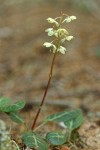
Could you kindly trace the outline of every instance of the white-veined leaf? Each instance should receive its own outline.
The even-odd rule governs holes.
[[[65,121],[64,123],[68,128],[72,130],[76,129],[81,126],[81,125],[83,122],[83,115],[81,111],[80,112],[75,118],[74,118],[70,121]]]
[[[52,122],[50,121],[59,122],[66,122],[74,119],[80,114],[81,110],[79,109],[71,111],[67,112],[69,111],[65,111],[53,114],[48,116],[45,120],[47,122]]]
[[[19,101],[15,103],[3,108],[3,111],[8,113],[11,112],[17,111],[21,109],[25,106],[25,101]]]
[[[37,150],[48,150],[48,146],[44,139],[42,139],[38,134],[37,136],[34,132],[30,131],[29,132],[25,132],[23,135],[23,140],[24,144],[30,148],[33,148]]]
[[[12,120],[17,123],[24,123],[24,118],[23,120],[22,116],[19,116],[21,115],[17,112],[11,112],[8,114],[11,119]]]
[[[55,131],[51,132],[46,135],[46,139],[50,144],[55,145],[61,145],[65,143],[67,139],[67,138],[68,137],[60,132]]]

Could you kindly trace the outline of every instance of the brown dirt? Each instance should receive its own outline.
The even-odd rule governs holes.
[[[25,99],[27,103],[25,110],[23,114],[27,122],[30,126],[35,115],[38,107],[37,106],[41,99],[47,83],[50,65],[52,58],[52,54],[46,49],[42,46],[44,42],[50,40],[47,36],[44,31],[48,26],[46,19],[48,17],[54,17],[59,16],[61,11],[62,11],[70,15],[76,15],[78,19],[74,22],[67,26],[74,37],[76,38],[66,46],[69,51],[66,55],[58,55],[56,59],[54,70],[53,74],[54,74],[47,97],[47,102],[46,102],[38,123],[38,124],[43,120],[43,116],[66,109],[70,110],[76,108],[80,108],[83,110],[85,118],[84,123],[80,130],[80,134],[84,143],[83,150],[99,150],[100,146],[99,142],[100,140],[100,70],[100,40],[100,20],[94,17],[93,14],[85,12],[70,6],[64,5],[64,2],[60,3],[55,3],[53,4],[48,2],[46,3],[39,3],[35,4],[33,3],[26,4],[28,3],[14,5],[12,4],[7,5],[6,2],[2,7],[2,12],[0,18],[0,28],[4,31],[2,36],[0,31],[0,95],[5,96],[10,98],[14,101],[21,99]],[[49,127],[44,127],[44,131],[53,130],[57,127],[51,123]],[[61,105],[60,101],[63,101],[64,105]],[[67,150],[67,148],[62,148],[62,150]],[[16,125],[14,129],[18,129]],[[33,107],[30,106],[33,104]],[[2,117],[6,118],[5,116]]]

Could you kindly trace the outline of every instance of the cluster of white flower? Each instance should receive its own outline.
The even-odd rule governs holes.
[[[50,51],[54,52],[52,53],[59,52],[63,54],[65,54],[66,50],[66,48],[61,45],[66,41],[69,41],[73,39],[73,36],[71,35],[69,35],[69,33],[66,29],[62,28],[63,23],[67,23],[71,22],[71,21],[76,19],[76,16],[67,16],[67,17],[63,19],[64,16],[63,15],[60,17],[58,17],[54,19],[53,18],[49,18],[47,19],[48,23],[54,24],[53,25],[53,27],[51,28],[46,29],[45,32],[47,32],[48,36],[53,36],[56,38],[51,42],[45,42],[43,45],[48,48],[51,48]]]

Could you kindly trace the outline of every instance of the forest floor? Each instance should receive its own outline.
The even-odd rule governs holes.
[[[48,3],[46,4],[28,5],[5,5],[5,9],[1,9],[0,26],[0,96],[8,97],[15,101],[23,99],[27,102],[26,106],[22,113],[30,127],[38,109],[39,103],[43,95],[46,85],[48,79],[50,66],[52,59],[52,54],[46,49],[42,46],[44,42],[50,40],[44,32],[48,25],[45,18],[51,17],[55,17],[59,16],[62,9],[66,13],[70,15],[77,15],[77,20],[68,25],[71,34],[75,36],[74,40],[66,45],[66,46],[69,51],[64,55],[60,55],[59,53],[56,59],[54,68],[52,81],[47,95],[45,104],[41,114],[38,121],[39,125],[45,117],[50,114],[61,111],[66,110],[72,110],[80,107],[83,111],[84,117],[84,122],[79,131],[80,136],[84,144],[82,148],[76,148],[79,150],[100,150],[100,20],[89,13],[69,8],[63,5],[53,5]],[[16,124],[12,124],[10,120],[4,115],[0,116],[5,122],[6,119],[8,127],[10,126],[13,133],[20,134],[22,127],[20,129]],[[56,129],[58,125],[50,124],[41,131],[46,132]],[[68,150],[63,147],[62,147],[61,150]]]

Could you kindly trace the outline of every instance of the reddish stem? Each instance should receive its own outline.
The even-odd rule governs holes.
[[[53,69],[54,63],[56,56],[57,52],[55,52],[53,57],[51,66],[50,71],[48,82],[43,96],[42,100],[40,104],[40,106],[38,110],[32,125],[31,129],[34,130],[36,123],[40,113],[45,100],[48,90],[51,80],[52,76]]]

